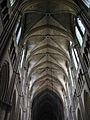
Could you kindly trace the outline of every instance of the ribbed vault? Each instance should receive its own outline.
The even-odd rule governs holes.
[[[45,0],[34,0],[30,2],[29,0],[27,1],[22,3],[19,9],[20,10],[22,11],[22,14],[24,18],[24,44],[27,51],[26,52],[26,62],[28,65],[28,69],[27,78],[30,85],[29,87],[31,99],[32,99],[44,90],[48,89],[52,91],[62,98],[63,103],[65,95],[66,97],[69,78],[68,71],[70,63],[70,57],[69,55],[70,41],[74,42],[73,41],[73,37],[72,33],[73,29],[73,24],[74,20],[73,19],[79,12],[79,10],[77,6],[73,1],[74,0],[51,0],[53,1],[48,0],[44,1]]]

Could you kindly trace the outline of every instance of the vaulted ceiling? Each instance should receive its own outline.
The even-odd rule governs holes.
[[[24,1],[21,5],[19,9],[21,10],[24,18],[24,46],[25,44],[27,49],[26,60],[27,64],[28,62],[29,67],[27,76],[28,80],[30,83],[30,94],[32,98],[40,92],[47,88],[53,91],[59,95],[62,99],[63,101],[63,95],[65,96],[67,92],[68,83],[69,79],[68,71],[68,67],[70,64],[70,54],[69,56],[70,41],[74,42],[73,41],[73,35],[72,30],[73,32],[73,26],[74,22],[73,18],[78,14],[79,10],[78,6],[73,2],[73,0],[35,0],[31,1],[27,0],[29,1]]]

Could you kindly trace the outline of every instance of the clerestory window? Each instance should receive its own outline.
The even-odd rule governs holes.
[[[72,55],[74,63],[76,70],[78,69],[79,63],[79,58],[77,52],[75,48],[70,49],[72,50],[71,53],[72,51]]]
[[[10,0],[10,5],[13,6],[16,1],[17,0]]]
[[[77,22],[80,29],[84,36],[85,30],[85,28],[81,20],[79,19],[81,18],[77,18]]]
[[[76,17],[76,21],[75,32],[76,37],[80,45],[81,47],[83,43],[83,37],[85,33],[85,27],[83,23],[82,22],[79,17],[77,19]]]
[[[75,26],[75,33],[78,41],[80,45],[81,47],[83,43],[83,39],[77,26]]]
[[[89,8],[90,8],[90,0],[83,0],[84,4]]]
[[[14,33],[15,31],[16,40],[17,45],[18,44],[20,39],[22,30],[21,22],[21,18],[20,16],[16,25],[15,29]]]
[[[23,62],[25,53],[25,49],[23,49],[21,61],[20,67],[22,67]]]
[[[16,37],[16,41],[18,45],[21,35],[21,33],[22,27],[20,27],[18,33]]]
[[[75,67],[77,70],[78,66],[78,65],[74,52],[73,48],[72,51],[72,55],[74,62]]]

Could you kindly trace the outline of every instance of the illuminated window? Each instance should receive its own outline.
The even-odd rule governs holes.
[[[74,86],[74,83],[72,75],[71,68],[69,68],[70,78],[71,78],[72,86]]]
[[[77,71],[78,65],[74,52],[73,48],[72,50],[72,55],[74,62],[74,64]]]
[[[16,41],[18,45],[20,39],[22,27],[21,29],[21,26],[16,37]]]
[[[78,54],[75,48],[74,47],[74,51],[76,58],[77,62],[79,63],[80,62],[79,59]]]
[[[24,49],[22,54],[21,63],[20,67],[22,67],[23,62],[25,53],[25,49]]]
[[[90,0],[83,0],[83,1],[88,8],[90,8]]]
[[[83,35],[85,32],[85,28],[81,20],[79,19],[81,18],[77,18],[77,21],[81,31],[82,31]]]
[[[21,17],[19,17],[19,18],[16,25],[14,33],[15,33],[16,39],[17,44],[18,44],[21,36],[22,27],[21,26]]]
[[[80,62],[79,59],[78,54],[75,48],[73,48],[72,51],[72,55],[74,62],[76,70],[77,70]]]
[[[18,22],[15,29],[15,34],[17,31],[20,23]]]
[[[81,47],[83,43],[83,39],[76,25],[75,28],[75,33],[80,45]]]
[[[10,0],[10,5],[13,6],[16,0]]]

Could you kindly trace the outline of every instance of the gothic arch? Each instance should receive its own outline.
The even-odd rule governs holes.
[[[1,66],[0,73],[0,98],[5,100],[7,95],[8,88],[9,84],[9,64],[6,60],[5,63]]]
[[[90,119],[90,98],[89,94],[85,89],[84,94],[84,102],[85,110],[87,117],[88,120]]]
[[[52,91],[48,89],[44,89],[46,90],[40,92],[40,93],[35,96],[32,102],[31,117],[32,120],[41,119],[43,120],[48,119],[55,119],[53,120],[57,119],[64,120],[64,110],[62,101],[57,94]]]

